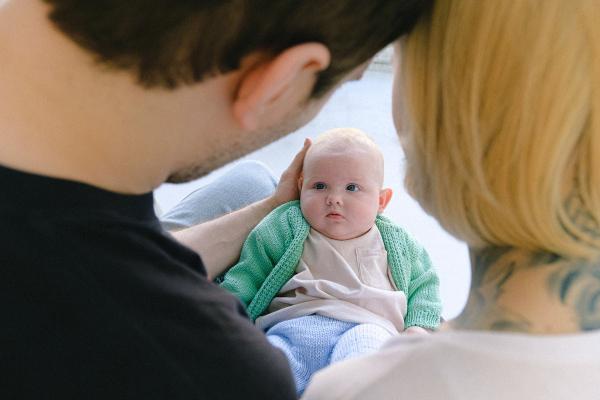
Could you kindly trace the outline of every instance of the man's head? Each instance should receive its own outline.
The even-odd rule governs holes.
[[[341,128],[328,131],[318,137],[305,156],[302,176],[299,181],[301,209],[310,226],[330,239],[347,240],[360,236],[373,227],[377,214],[383,212],[389,201],[392,193],[390,189],[383,189],[383,155],[375,143],[361,130],[349,128]]]
[[[418,17],[429,7],[431,0],[372,0],[330,0],[318,2],[307,0],[272,1],[268,0],[129,0],[101,0],[90,2],[74,0],[45,0],[50,6],[50,19],[65,33],[93,55],[96,60],[107,66],[129,71],[146,87],[175,88],[242,71],[236,79],[231,81],[231,115],[237,125],[221,133],[212,132],[220,137],[211,138],[205,133],[201,144],[210,156],[182,154],[180,165],[168,174],[167,181],[180,182],[196,178],[235,158],[264,145],[303,125],[315,116],[336,86],[347,80],[360,77],[373,55],[383,47],[411,29]],[[198,149],[191,131],[192,137],[184,138],[188,150]],[[236,128],[241,128],[241,132],[232,132]]]
[[[68,0],[6,0],[0,8],[0,43],[4,58],[0,97],[7,118],[3,121],[3,130],[12,132],[12,144],[0,138],[0,161],[17,168],[85,182],[121,192],[138,193],[152,189],[164,181],[186,181],[205,174],[296,129],[314,117],[337,86],[349,80],[358,78],[376,52],[412,27],[417,18],[432,0],[330,0],[318,2],[306,0],[275,1],[259,0],[104,0],[90,1]]]
[[[43,0],[51,6],[50,18],[69,36],[94,54],[98,60],[111,66],[132,70],[143,85],[151,86],[175,87],[180,84],[199,82],[208,77],[237,70],[246,56],[259,51],[266,57],[274,56],[298,44],[314,42],[323,44],[331,54],[331,62],[319,75],[311,94],[318,97],[332,88],[351,71],[368,60],[380,49],[411,29],[420,14],[430,6],[431,0],[371,0],[327,0],[323,1],[297,0],[274,1],[270,0],[103,0],[90,1],[68,0]]]

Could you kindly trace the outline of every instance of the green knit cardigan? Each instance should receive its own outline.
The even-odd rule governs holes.
[[[250,317],[254,321],[262,314],[286,282],[292,278],[303,251],[303,246],[311,228],[302,215],[298,201],[292,201],[275,209],[254,228],[244,243],[239,261],[225,276],[221,286],[235,294],[244,304]],[[433,329],[437,328],[440,322],[441,304],[439,296],[439,281],[426,251],[401,228],[379,214],[376,220],[376,225],[380,231],[387,254],[392,277],[398,290],[403,291],[407,297],[407,313],[405,317],[405,327],[416,326]]]

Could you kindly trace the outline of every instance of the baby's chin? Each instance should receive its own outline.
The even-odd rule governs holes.
[[[354,239],[362,236],[371,230],[372,226],[366,230],[361,233],[355,233],[357,232],[349,233],[340,233],[324,231],[317,229],[313,227],[314,230],[318,232],[322,235],[328,238],[333,240],[342,241]]]

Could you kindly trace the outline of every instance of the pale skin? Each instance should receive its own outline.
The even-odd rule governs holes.
[[[347,240],[361,236],[371,229],[378,213],[382,213],[391,199],[392,191],[388,188],[382,188],[383,178],[382,156],[378,151],[357,145],[343,145],[332,149],[318,142],[309,151],[306,157],[303,172],[298,181],[301,208],[306,219],[313,228],[326,236],[336,240]]]
[[[304,162],[303,172],[298,180],[298,187],[300,191],[300,204],[304,216],[312,228],[329,238],[337,240],[349,240],[363,235],[373,227],[377,214],[382,213],[391,200],[392,192],[390,188],[383,188],[383,157],[380,151],[373,147],[354,144],[338,144],[330,142],[324,143],[318,142],[310,148]],[[417,326],[406,328],[405,333],[428,333],[427,329]]]
[[[142,88],[132,73],[99,66],[90,55],[56,29],[47,18],[48,7],[40,0],[7,0],[0,5],[0,58],[3,64],[0,79],[0,118],[2,130],[0,137],[0,164],[24,171],[81,182],[122,194],[139,194],[149,192],[167,180],[178,181],[199,177],[294,130],[314,117],[334,90],[318,99],[309,98],[318,73],[330,64],[329,50],[320,43],[301,43],[273,56],[255,52],[244,58],[239,69],[174,91]],[[254,225],[276,206],[298,197],[296,183],[307,144],[284,174],[277,190],[272,197],[225,217],[179,232],[176,236],[201,253],[206,263],[209,277],[214,277],[231,265],[237,258],[244,239]],[[367,64],[353,70],[339,83],[360,78]],[[228,237],[227,245],[215,238]]]
[[[472,279],[467,305],[457,318],[445,324],[441,329],[452,330],[479,330],[517,332],[535,334],[565,334],[600,329],[600,263],[581,260],[567,260],[550,253],[538,252],[516,247],[489,246],[485,248],[470,248]],[[400,66],[398,60],[401,50],[401,42],[395,44],[395,79],[393,93],[393,114],[396,127],[402,142],[402,122],[404,115]],[[570,195],[567,204],[573,222],[586,227],[600,236],[600,228],[580,206],[576,195]]]

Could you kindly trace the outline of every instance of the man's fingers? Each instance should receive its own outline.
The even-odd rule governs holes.
[[[288,170],[293,171],[297,171],[299,172],[302,168],[303,163],[306,153],[310,147],[312,143],[310,139],[306,138],[303,145],[303,148],[297,153],[289,167]]]

